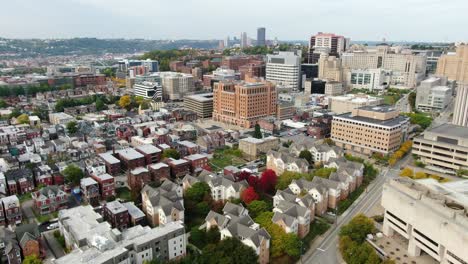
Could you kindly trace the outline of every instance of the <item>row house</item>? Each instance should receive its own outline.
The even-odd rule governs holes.
[[[200,147],[204,149],[209,153],[213,152],[215,149],[222,148],[225,146],[225,138],[223,133],[221,132],[214,132],[198,137],[197,139],[197,143]]]
[[[37,212],[41,215],[46,215],[64,209],[68,208],[68,197],[66,192],[58,186],[53,185],[44,187],[39,190],[32,193],[31,194],[34,203],[34,207]]]
[[[221,239],[232,237],[240,240],[243,244],[252,248],[258,256],[258,262],[261,264],[269,263],[270,244],[271,238],[269,234],[264,228],[260,228],[258,224],[254,222],[248,213],[248,210],[241,205],[237,205],[229,202],[223,207],[223,215],[213,211],[209,212],[205,219],[205,223],[207,230],[216,227],[220,230],[221,235]]]
[[[310,221],[312,222],[314,219],[316,212],[315,208],[318,201],[315,200],[312,195],[308,193],[301,196],[296,195],[290,188],[286,188],[285,190],[278,190],[273,198],[273,206],[274,208],[279,207],[282,202],[286,202],[298,205],[299,206],[306,208],[310,211]]]
[[[301,206],[295,203],[291,203],[286,201],[281,201],[273,210],[274,214],[272,218],[272,222],[279,225],[284,229],[286,233],[292,233],[297,234],[299,238],[303,238],[309,233],[311,220],[314,213],[309,210],[309,208]]]
[[[293,180],[288,187],[289,191],[293,193],[294,195],[298,196],[302,194],[309,195],[312,197],[315,202],[315,214],[320,216],[326,213],[329,206],[329,189],[321,185],[316,185],[311,182],[304,179],[300,179],[296,180]],[[320,177],[314,177],[315,179]]]
[[[242,181],[236,182],[234,178],[227,175],[211,174],[206,175],[200,175],[199,178],[208,184],[211,190],[211,195],[214,201],[227,201],[233,199],[239,199],[242,192],[248,187],[248,183],[244,180]]]
[[[148,169],[150,173],[151,177],[151,181],[159,182],[165,179],[170,179],[171,177],[170,166],[165,163],[160,162],[158,163],[152,164],[148,166]]]
[[[22,194],[30,192],[34,189],[34,178],[32,173],[31,170],[25,168],[23,169],[10,170],[5,173],[5,176],[7,183],[8,190],[10,195],[17,194]]]
[[[159,188],[153,188],[148,185],[144,186],[141,192],[142,198],[142,208],[147,217],[148,222],[151,226],[162,225],[172,222],[179,221],[184,221],[184,214],[185,212],[182,187],[174,183],[169,180],[165,180]]]
[[[12,230],[8,228],[2,227],[0,227],[0,254],[5,257],[6,263],[11,264],[21,264],[22,262],[21,249],[19,245],[18,241],[16,237],[16,233]]]
[[[102,160],[98,158],[93,158],[89,159],[86,159],[85,162],[85,167],[87,175],[100,175],[106,173],[106,163]]]
[[[122,169],[127,170],[132,170],[139,167],[145,166],[145,159],[143,155],[132,148],[124,148],[126,149],[117,150],[116,153],[117,153],[122,165]]]
[[[53,176],[53,172],[52,168],[48,165],[42,165],[33,169],[33,172],[35,179],[37,187],[39,185],[43,185],[47,186],[55,184],[54,183]]]
[[[116,193],[115,188],[115,178],[107,173],[102,173],[104,174],[92,175],[90,176],[98,183],[99,187],[99,191],[102,199],[105,200],[111,199],[111,198],[115,197]]]
[[[12,195],[10,196],[1,198],[1,203],[2,203],[5,221],[6,224],[11,225],[16,225],[21,223],[22,221],[22,216],[19,199],[16,195]]]
[[[153,145],[149,144],[144,144],[146,145],[139,145],[134,149],[143,155],[145,160],[145,164],[148,165],[156,163],[160,161],[162,152],[161,149],[160,149]]]
[[[330,159],[335,159],[341,156],[342,156],[342,149],[336,146],[330,146],[326,144],[322,143],[324,144],[318,144],[309,149],[312,155],[314,162],[321,162],[325,163],[329,162]]]
[[[127,209],[129,216],[129,221],[130,225],[134,226],[139,225],[143,225],[145,222],[146,217],[145,213],[132,202],[127,202],[122,204],[127,208]]]
[[[190,141],[184,140],[185,141],[181,141],[177,142],[177,149],[181,155],[182,156],[191,155],[200,153],[200,146]]]
[[[116,228],[120,230],[126,229],[129,225],[130,221],[130,215],[129,217],[128,209],[118,201],[113,201],[106,203],[103,207],[103,215],[105,220],[111,224],[112,228]]]
[[[288,153],[281,151],[276,151],[270,150],[267,154],[267,165],[266,163],[267,169],[274,170],[277,175],[281,175],[286,171],[301,173],[308,173],[309,164],[307,160],[300,158],[296,158],[292,156]]]
[[[84,201],[94,206],[100,205],[99,204],[100,196],[98,183],[92,178],[90,177],[85,177],[87,178],[82,178],[80,182],[80,190],[81,188],[82,197]]]
[[[191,154],[193,155],[185,156],[183,159],[187,160],[190,164],[190,172],[192,173],[200,171],[208,167],[208,159],[206,155],[198,154]]]
[[[168,158],[163,162],[167,163],[170,168],[171,173],[171,177],[176,178],[180,178],[191,172],[190,171],[191,166],[190,162],[184,159],[178,159]]]
[[[37,223],[32,223],[30,224],[24,224],[19,226],[15,228],[16,237],[22,252],[22,254],[25,258],[29,256],[36,256],[43,259],[46,255],[46,250],[44,246],[44,242],[42,239]]]
[[[144,167],[139,167],[134,169],[127,172],[127,182],[131,190],[136,190],[134,191],[139,192],[143,187],[145,185],[149,184],[152,180],[151,175],[148,169]]]
[[[121,171],[121,161],[114,156],[111,152],[109,152],[105,153],[99,154],[99,156],[104,162],[106,168],[106,172],[111,175],[115,175],[114,176],[120,173]]]

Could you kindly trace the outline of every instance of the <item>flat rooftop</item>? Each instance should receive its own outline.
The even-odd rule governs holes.
[[[209,102],[213,101],[213,93],[205,93],[203,94],[198,94],[186,96],[185,99],[190,99],[201,102]]]
[[[116,152],[120,155],[127,160],[132,160],[142,158],[144,158],[144,156],[140,153],[135,150],[136,149],[130,148],[124,148],[126,149],[117,150]]]
[[[357,121],[371,124],[376,125],[392,127],[400,124],[409,120],[409,118],[405,116],[401,116],[401,115],[395,118],[386,120],[375,119],[366,117],[358,116],[353,116],[352,113],[346,113],[332,117],[335,119],[341,119],[339,118]]]
[[[447,123],[436,127],[428,131],[428,132],[432,133],[436,133],[440,134],[444,136],[455,137],[461,138],[468,139],[468,127],[459,126]]]
[[[141,151],[142,152],[146,154],[152,154],[161,152],[161,150],[155,146],[150,144],[144,144],[146,145],[141,145],[136,147],[136,149]]]
[[[392,112],[396,111],[395,107],[388,105],[379,105],[377,106],[363,106],[358,108],[359,110],[372,111],[372,112],[385,113]]]

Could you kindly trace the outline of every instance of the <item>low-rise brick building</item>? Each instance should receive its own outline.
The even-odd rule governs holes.
[[[189,173],[190,173],[190,166],[191,166],[189,161],[182,159],[177,159],[169,158],[164,161],[169,165],[172,178],[173,177],[182,177]]]
[[[115,157],[111,152],[109,152],[105,153],[99,154],[100,158],[104,161],[106,169],[106,172],[111,175],[117,175],[121,170],[121,164],[120,160]]]
[[[135,149],[144,156],[145,161],[146,165],[148,165],[156,163],[160,161],[162,150],[153,145],[147,144],[143,145],[141,145],[136,147]]]
[[[31,193],[32,198],[34,202],[34,208],[40,215],[44,215],[64,209],[68,208],[68,201],[66,192],[57,186],[53,185],[51,186],[47,186],[42,188],[38,191]]]
[[[98,183],[99,187],[100,194],[102,199],[105,200],[115,197],[115,181],[114,177],[106,173],[98,175],[91,175],[92,178]]]
[[[118,201],[111,201],[113,202],[108,202],[103,208],[103,213],[105,220],[109,222],[113,228],[117,228],[121,230],[127,228],[129,224],[129,216],[128,209]]]
[[[149,170],[143,167],[139,167],[134,169],[127,172],[127,182],[130,188],[130,189],[135,190],[139,192],[143,187],[146,183],[147,184],[151,182],[151,176]]]
[[[152,164],[148,166],[149,172],[150,172],[152,181],[156,181],[158,182],[165,179],[170,179],[171,174],[170,171],[170,166],[165,163],[160,162],[158,163]]]
[[[94,206],[98,206],[100,198],[99,187],[98,183],[92,178],[88,177],[86,178],[81,179],[80,184],[81,189],[82,197],[85,201]]]
[[[196,171],[200,171],[208,166],[208,160],[207,156],[200,154],[194,154],[184,157],[185,160],[189,161],[190,165],[190,170],[192,173]]]
[[[120,150],[116,151],[122,164],[122,169],[127,170],[132,170],[138,167],[141,167],[145,165],[145,159],[143,155],[132,148],[127,148]]]
[[[1,199],[1,203],[2,203],[5,215],[5,220],[6,224],[11,225],[13,225],[20,224],[22,220],[22,216],[19,199],[16,195],[10,195],[12,196],[5,197]]]

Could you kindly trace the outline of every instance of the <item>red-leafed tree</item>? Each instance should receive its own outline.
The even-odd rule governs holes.
[[[248,177],[247,181],[249,185],[250,186],[254,188],[255,189],[257,189],[258,185],[258,177],[254,176],[256,175],[252,175]]]
[[[248,180],[251,175],[251,173],[247,171],[242,171],[237,175],[236,180],[239,181],[245,180],[249,181]]]
[[[277,177],[276,173],[272,170],[271,169],[267,169],[262,173],[258,184],[259,184],[259,188],[265,192],[273,192],[275,188],[277,181]]]
[[[248,205],[249,204],[253,201],[259,199],[259,195],[258,194],[252,186],[250,186],[241,193],[241,198],[244,203]]]

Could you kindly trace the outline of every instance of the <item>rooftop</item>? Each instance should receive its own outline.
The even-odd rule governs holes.
[[[197,101],[204,102],[208,102],[213,101],[213,93],[206,93],[202,94],[198,94],[186,96],[185,99],[191,99]]]
[[[443,134],[442,135],[446,136],[456,137],[461,138],[468,139],[468,129],[467,127],[459,126],[447,123],[446,123],[431,129],[427,132]]]
[[[136,149],[130,148],[124,148],[126,149],[122,149],[117,151],[115,151],[125,159],[128,160],[132,160],[142,158],[144,158],[144,156],[140,153],[135,150]]]
[[[122,213],[126,211],[128,211],[127,208],[118,201],[111,201],[113,202],[109,202],[104,206],[114,214]]]
[[[141,151],[142,152],[146,154],[150,154],[157,153],[161,152],[161,150],[155,146],[150,144],[144,144],[146,145],[141,145],[136,147],[136,149]]]
[[[346,119],[357,121],[371,124],[376,125],[391,127],[395,126],[408,121],[409,119],[408,117],[404,116],[398,116],[395,118],[384,120],[370,118],[366,117],[358,116],[353,116],[352,113],[346,113],[332,117],[334,118],[341,119],[339,118]]]

